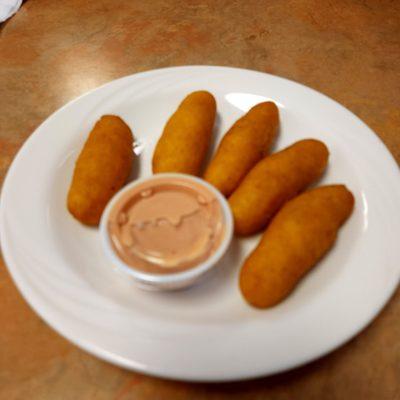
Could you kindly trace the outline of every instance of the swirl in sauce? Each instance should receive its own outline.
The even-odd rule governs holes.
[[[212,255],[221,243],[224,233],[224,219],[222,209],[215,195],[204,186],[194,181],[177,178],[159,178],[146,182],[134,187],[123,195],[114,206],[110,213],[108,223],[108,230],[112,245],[118,256],[127,264],[136,269],[153,273],[165,273],[176,272],[195,267]]]

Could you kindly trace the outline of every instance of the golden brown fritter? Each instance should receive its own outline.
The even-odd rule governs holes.
[[[178,108],[166,123],[162,135],[157,144],[153,155],[152,166],[153,173],[170,172],[183,173],[195,175],[199,175],[211,141],[216,112],[216,102],[213,96],[207,91],[197,91],[188,95],[181,103]]]
[[[275,104],[271,102],[263,102],[251,108],[249,112],[235,122],[223,138],[214,157],[211,161],[204,175],[204,179],[213,185],[222,192],[225,196],[229,196],[237,187],[241,181],[256,163],[268,154],[270,148],[276,137],[279,121],[279,111]]]
[[[249,235],[264,229],[273,216],[285,202],[291,199],[320,177],[325,169],[329,154],[327,147],[321,141],[310,139],[300,141],[281,151],[266,157],[256,164],[229,198],[229,202],[235,221],[235,233],[239,235]]]
[[[105,115],[97,122],[91,132],[76,162],[71,185],[68,193],[67,204],[68,209],[73,216],[81,222],[87,225],[98,225],[102,213],[108,201],[122,186],[126,181],[131,171],[134,154],[133,149],[133,136],[131,130],[121,118],[113,115]]]
[[[322,257],[332,246],[335,241],[339,228],[351,214],[354,204],[354,198],[351,192],[343,185],[331,185],[310,190],[289,201],[276,215],[263,235],[257,247],[245,261],[240,274],[240,289],[247,302],[256,307],[264,308],[273,306],[285,299],[294,289],[300,280]]]

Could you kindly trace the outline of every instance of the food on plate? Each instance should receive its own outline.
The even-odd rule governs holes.
[[[281,151],[266,157],[257,163],[242,181],[238,187],[229,198],[229,203],[235,220],[235,233],[239,235],[249,235],[257,232],[265,228],[272,217],[284,203],[295,196],[320,177],[325,169],[329,154],[327,147],[321,141],[310,139],[300,141]]]
[[[212,94],[206,91],[197,91],[188,95],[181,103],[178,108],[166,123],[162,134],[156,146],[153,156],[152,165],[153,173],[170,172],[184,173],[195,175],[199,175],[211,141],[216,112],[216,102]]]
[[[67,207],[71,214],[82,223],[88,225],[98,225],[102,213],[108,201],[122,186],[126,181],[131,171],[134,154],[133,149],[133,135],[127,124],[119,116],[109,115],[104,115],[94,126],[77,160],[67,198]]]
[[[273,219],[263,235],[257,247],[245,261],[240,274],[240,289],[247,302],[256,307],[265,308],[273,306],[285,299],[294,289],[300,280],[322,257],[334,244],[339,228],[351,214],[354,204],[354,198],[351,192],[343,185],[332,185],[315,188],[302,194],[286,203]]]
[[[183,176],[174,176],[156,175],[150,179],[126,189],[115,201],[108,214],[107,223],[108,234],[114,251],[123,262],[133,268],[146,272],[160,274],[183,271],[197,266],[215,254],[227,234],[225,215],[218,196],[201,181]]]
[[[213,185],[222,192],[225,196],[229,196],[236,188],[244,177],[257,162],[267,155],[273,142],[277,134],[279,119],[279,114],[277,106],[272,102],[264,102],[256,105],[247,112],[244,116],[237,120],[224,136],[220,144],[214,157],[205,172],[204,179]]]

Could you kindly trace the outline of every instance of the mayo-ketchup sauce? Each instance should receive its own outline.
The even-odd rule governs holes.
[[[157,179],[151,179],[133,187],[122,195],[110,211],[107,223],[107,228],[113,249],[121,260],[126,264],[140,271],[159,274],[183,271],[195,267],[212,256],[221,243],[225,232],[224,216],[222,208],[215,194],[206,187],[195,181],[182,178],[169,178],[161,177]]]

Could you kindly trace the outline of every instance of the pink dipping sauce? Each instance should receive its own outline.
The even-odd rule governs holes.
[[[119,199],[110,212],[107,226],[112,245],[116,253],[125,264],[144,272],[161,274],[182,271],[195,267],[210,257],[218,248],[222,241],[225,231],[225,222],[222,208],[214,193],[197,182],[180,178],[161,178],[153,179],[138,185],[129,190]]]

